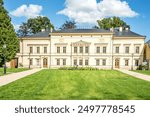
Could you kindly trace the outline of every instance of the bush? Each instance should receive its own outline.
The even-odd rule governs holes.
[[[60,67],[59,70],[98,70],[98,68],[86,67]]]
[[[140,66],[136,69],[139,70],[148,70],[148,65],[138,65]]]

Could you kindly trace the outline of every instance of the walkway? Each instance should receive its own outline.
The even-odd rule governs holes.
[[[148,81],[150,81],[150,76],[148,75],[141,74],[136,72],[126,70],[118,69],[117,70],[119,71],[132,76],[142,79]]]
[[[9,74],[4,76],[0,76],[0,86],[2,86],[10,83],[22,78],[35,73],[41,70],[42,69],[31,69],[33,70],[29,70],[21,72]]]

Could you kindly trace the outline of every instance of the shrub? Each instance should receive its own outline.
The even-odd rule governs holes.
[[[140,66],[136,69],[139,70],[148,70],[148,65],[138,65]]]

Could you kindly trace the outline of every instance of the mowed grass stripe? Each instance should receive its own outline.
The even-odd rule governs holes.
[[[76,70],[75,71],[69,70],[42,70],[42,71],[26,77],[17,81],[2,87],[0,87],[0,99],[7,99],[34,100],[32,99],[39,100],[58,100],[56,99],[65,100],[72,100],[70,99],[79,100],[91,100],[118,99],[150,99],[150,82],[149,82],[139,79],[133,77],[122,73],[118,71],[104,70],[98,70],[94,71],[82,70],[84,71]]]

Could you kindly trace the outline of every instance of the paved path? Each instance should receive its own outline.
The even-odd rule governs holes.
[[[131,71],[119,69],[116,69],[119,71],[132,76],[142,79],[148,81],[150,81],[150,76],[148,75],[146,75],[139,73]]]
[[[17,80],[29,75],[30,75],[37,72],[41,70],[42,69],[31,69],[33,70],[29,70],[21,72],[9,74],[4,76],[0,76],[0,86],[2,86],[10,83]]]

